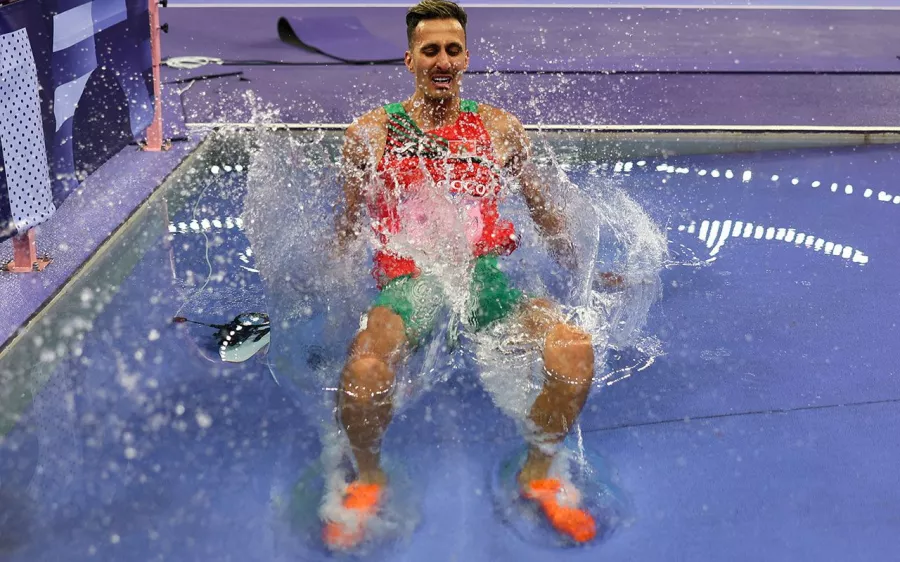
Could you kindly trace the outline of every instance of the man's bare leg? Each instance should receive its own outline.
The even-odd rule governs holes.
[[[564,495],[564,481],[549,476],[556,447],[565,437],[580,413],[588,396],[593,377],[594,354],[590,335],[579,329],[562,322],[550,302],[543,300],[533,300],[526,304],[523,327],[532,337],[543,338],[544,384],[528,415],[532,432],[528,456],[518,476],[519,485],[523,495],[538,504],[553,528],[558,532],[580,543],[592,540],[597,534],[596,522],[589,513],[577,505],[572,505]]]
[[[544,340],[543,357],[546,378],[541,391],[531,408],[528,417],[535,427],[537,442],[531,443],[526,461],[519,475],[520,484],[547,477],[554,457],[550,450],[564,439],[580,413],[588,396],[593,378],[594,356],[590,335],[579,329],[563,323],[556,323],[549,330]]]
[[[357,335],[351,345],[349,358],[342,373],[338,398],[338,416],[347,434],[358,471],[356,480],[348,485],[341,503],[344,510],[355,513],[354,517],[338,517],[327,521],[323,529],[323,540],[331,549],[343,550],[355,548],[365,537],[366,523],[378,511],[387,478],[380,466],[380,451],[382,438],[392,416],[392,394],[395,379],[393,368],[406,341],[403,321],[400,316],[384,307],[375,307],[369,312],[366,328]]]
[[[392,392],[395,380],[394,367],[407,341],[402,318],[387,308],[376,307],[369,311],[366,328],[355,337],[350,348],[349,358],[342,373],[338,401],[338,410],[340,421],[345,429],[358,469],[358,481],[368,484],[383,484],[387,481],[380,465],[380,451],[382,438],[392,417]]]

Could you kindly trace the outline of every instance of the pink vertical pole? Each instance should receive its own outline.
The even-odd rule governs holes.
[[[152,69],[154,96],[154,118],[147,130],[147,138],[143,150],[154,151],[166,150],[168,146],[163,142],[160,75],[161,54],[160,39],[159,8],[159,0],[149,0],[150,39],[151,45]]]

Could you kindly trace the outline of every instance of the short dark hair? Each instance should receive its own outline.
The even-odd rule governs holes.
[[[412,45],[412,40],[415,29],[421,21],[436,19],[456,19],[461,25],[465,33],[466,28],[467,18],[466,12],[457,4],[449,0],[423,0],[409,9],[406,15],[408,45]]]

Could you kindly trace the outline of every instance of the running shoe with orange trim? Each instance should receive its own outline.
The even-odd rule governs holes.
[[[347,550],[352,549],[359,545],[365,537],[365,531],[368,520],[377,513],[383,491],[382,484],[366,484],[358,482],[354,482],[348,485],[342,502],[342,506],[346,512],[344,521],[328,521],[323,530],[323,540],[328,547],[335,550]]]
[[[538,504],[546,518],[555,530],[578,543],[585,543],[593,539],[597,532],[595,519],[585,510],[566,503],[577,503],[566,500],[563,485],[560,480],[553,478],[546,478],[531,481],[523,486],[522,495]]]

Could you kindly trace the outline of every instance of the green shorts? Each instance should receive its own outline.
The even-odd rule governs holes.
[[[407,335],[412,344],[416,345],[429,336],[434,328],[438,315],[448,302],[438,278],[426,275],[415,277],[407,275],[393,279],[387,283],[372,305],[389,308],[403,319]],[[473,330],[478,331],[497,321],[505,318],[517,308],[524,296],[523,292],[511,287],[507,276],[499,269],[497,256],[482,256],[476,260],[473,268],[466,322]]]

